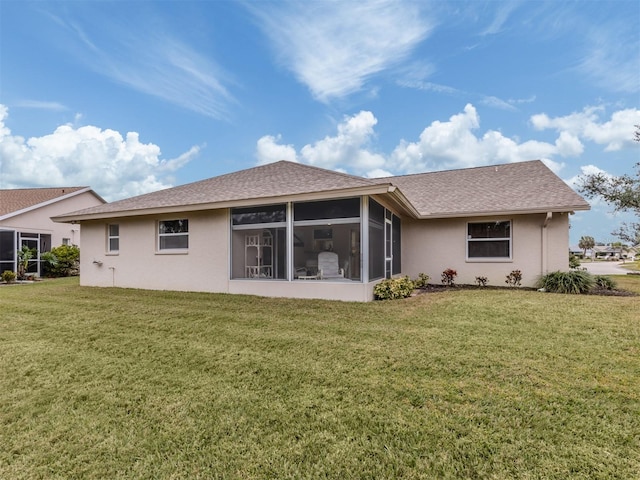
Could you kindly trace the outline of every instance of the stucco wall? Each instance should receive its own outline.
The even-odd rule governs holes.
[[[164,290],[226,292],[228,285],[229,238],[228,233],[228,219],[226,211],[220,210],[168,217],[148,217],[133,219],[121,219],[110,223],[119,223],[119,253],[110,255],[106,251],[106,222],[83,222],[83,247],[81,251],[81,273],[80,284],[90,286],[110,286]],[[189,223],[189,248],[187,253],[161,253],[157,251],[157,220],[168,220],[188,217]]]
[[[50,217],[59,215],[103,204],[96,196],[89,192],[85,192],[41,207],[37,209],[23,213],[0,222],[0,227],[30,233],[52,234],[52,247],[61,246],[64,238],[69,238],[72,244],[80,246],[80,225],[74,225],[66,223],[57,223],[52,221]]]
[[[504,286],[506,277],[512,270],[521,270],[523,276],[522,285],[532,287],[542,275],[552,271],[568,269],[568,214],[555,214],[544,229],[545,214],[502,217],[473,218],[472,221],[512,220],[512,259],[493,261],[466,260],[466,239],[468,219],[447,219],[423,221],[403,220],[403,273],[415,279],[420,272],[429,275],[431,283],[440,283],[442,272],[449,267],[457,271],[456,284],[475,284],[475,276],[484,276],[488,278],[489,285]]]

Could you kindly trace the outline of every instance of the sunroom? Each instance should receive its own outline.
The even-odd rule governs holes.
[[[346,198],[292,202],[236,208],[231,208],[231,280],[313,282],[365,283],[401,273],[401,219],[395,212],[370,196],[355,196]]]

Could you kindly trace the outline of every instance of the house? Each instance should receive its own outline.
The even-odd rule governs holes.
[[[29,273],[36,275],[41,274],[40,254],[49,251],[53,247],[65,244],[80,245],[79,225],[56,224],[50,217],[73,211],[101,205],[106,202],[88,187],[65,187],[63,188],[44,188],[0,190],[0,273],[6,270],[17,271],[17,252],[25,245],[38,252],[28,269]]]
[[[81,285],[108,286],[363,301],[372,300],[374,285],[384,278],[425,273],[437,284],[445,268],[458,270],[457,282],[474,284],[476,276],[486,276],[490,285],[505,285],[506,274],[521,269],[524,285],[531,286],[546,272],[568,269],[569,216],[573,211],[590,209],[588,203],[538,160],[519,163],[373,179],[366,179],[285,160],[54,217],[55,221],[82,224]]]

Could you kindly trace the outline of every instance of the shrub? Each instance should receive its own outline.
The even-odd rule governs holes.
[[[60,277],[78,275],[80,251],[77,246],[65,245],[59,246],[51,249],[51,253],[58,261],[48,269],[51,276]]]
[[[415,288],[425,288],[428,284],[429,278],[431,278],[427,275],[423,273],[419,273],[417,279],[412,282],[414,282]]]
[[[13,283],[16,279],[16,273],[10,270],[5,270],[4,272],[3,270],[1,277],[3,282],[8,283]]]
[[[57,258],[52,252],[44,252],[40,254],[40,259],[42,263],[43,269],[43,276],[52,276],[51,271],[58,263]]]
[[[441,279],[442,284],[449,286],[454,286],[454,280],[457,275],[457,271],[450,268],[448,268],[442,272]]]
[[[599,275],[595,275],[597,276],[594,276],[594,285],[599,288],[601,289],[612,290],[617,286],[615,281],[614,281],[610,278],[606,276]]]
[[[413,292],[415,288],[415,284],[410,278],[405,276],[400,278],[386,279],[379,283],[374,288],[374,298],[378,300],[382,300],[399,299],[409,297]]]
[[[520,286],[521,284],[522,276],[522,272],[519,270],[513,270],[510,274],[506,276],[506,278],[505,282],[508,286],[513,287]]]
[[[481,287],[486,287],[486,286],[488,282],[488,278],[485,276],[476,276],[475,279],[476,284]]]
[[[539,287],[549,292],[556,293],[581,294],[586,293],[592,288],[595,283],[593,276],[586,271],[578,270],[566,272],[557,271],[550,273],[542,277],[539,283]]]
[[[581,265],[580,260],[578,257],[572,254],[569,257],[569,268],[572,269],[576,269],[580,268]]]

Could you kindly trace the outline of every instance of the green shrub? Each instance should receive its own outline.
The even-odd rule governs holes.
[[[566,272],[557,271],[550,273],[542,277],[539,283],[539,287],[549,292],[556,293],[581,294],[586,293],[594,286],[595,282],[594,277],[586,271],[578,270]]]
[[[409,297],[413,292],[415,288],[414,282],[408,277],[399,277],[401,278],[386,279],[379,283],[374,288],[374,298],[377,300],[382,300],[399,299]]]
[[[595,286],[601,289],[612,290],[617,286],[615,281],[614,281],[610,278],[606,276],[599,275],[595,275],[597,276],[594,276],[594,282]]]
[[[576,256],[572,254],[570,254],[569,259],[569,268],[572,269],[577,269],[581,267],[580,259]]]
[[[43,276],[53,276],[51,272],[52,270],[58,263],[57,258],[53,253],[49,251],[50,252],[44,252],[40,254],[40,259],[42,263],[43,271]]]
[[[51,264],[48,270],[50,275],[56,277],[62,277],[76,275],[78,274],[79,266],[80,251],[77,246],[65,245],[59,246],[51,249],[51,253],[56,259],[55,264]]]
[[[16,273],[10,270],[5,270],[4,272],[3,270],[1,277],[3,282],[8,283],[13,283],[16,279]]]
[[[417,279],[412,282],[414,282],[415,288],[425,288],[428,284],[429,278],[431,278],[427,275],[423,273],[419,273]]]
[[[476,276],[475,279],[476,284],[481,287],[486,287],[486,286],[488,282],[488,278],[485,276]]]

